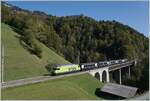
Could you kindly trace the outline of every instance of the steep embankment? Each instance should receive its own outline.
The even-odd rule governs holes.
[[[20,79],[29,77],[41,75],[48,74],[47,70],[45,69],[45,65],[48,63],[53,63],[64,64],[69,63],[69,62],[65,60],[65,59],[61,57],[41,43],[39,43],[42,48],[42,59],[40,59],[36,56],[29,53],[21,44],[19,39],[19,35],[13,31],[13,29],[9,26],[2,23],[1,27],[2,31],[2,43],[4,46],[4,81],[12,80],[16,79]]]

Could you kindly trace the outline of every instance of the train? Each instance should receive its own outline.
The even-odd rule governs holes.
[[[52,75],[56,75],[61,74],[69,73],[81,71],[92,70],[90,69],[100,68],[111,65],[119,64],[124,63],[128,61],[127,59],[121,59],[117,60],[105,61],[96,62],[86,63],[76,64],[72,64],[58,65],[54,67],[52,67],[50,72],[51,72]]]

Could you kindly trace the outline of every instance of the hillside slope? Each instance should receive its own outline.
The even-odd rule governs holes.
[[[48,74],[47,70],[45,69],[45,65],[48,63],[54,63],[63,64],[70,63],[64,59],[51,50],[41,43],[38,43],[41,45],[42,49],[42,59],[39,59],[37,56],[33,55],[32,55],[21,45],[18,37],[19,35],[13,31],[13,29],[9,26],[2,23],[1,27],[2,31],[2,44],[4,44],[4,53],[5,51],[4,60],[4,81],[12,80],[16,79],[20,79],[29,77],[41,75]]]
[[[88,74],[82,74],[80,75],[72,76],[68,77],[60,78],[62,79],[57,79],[40,83],[35,84],[31,84],[17,87],[2,89],[2,99],[9,100],[7,99],[15,100],[19,99],[20,100],[26,99],[27,100],[64,100],[72,100],[70,99],[77,100],[87,100],[94,99],[92,100],[101,99],[95,95],[95,93],[96,89],[102,87],[103,84],[100,82],[95,78]]]

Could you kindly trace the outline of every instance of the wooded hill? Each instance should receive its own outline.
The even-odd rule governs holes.
[[[38,45],[36,45],[36,43],[34,39],[36,39],[42,42],[48,47],[52,49],[62,56],[63,56],[68,60],[73,63],[91,62],[94,61],[107,60],[125,58],[131,58],[135,59],[136,58],[140,59],[146,56],[148,52],[148,38],[147,38],[132,28],[126,25],[124,25],[116,21],[97,21],[89,17],[82,15],[67,16],[63,17],[58,17],[50,15],[47,15],[46,13],[38,11],[30,12],[32,11],[23,10],[20,8],[12,6],[6,6],[2,5],[2,22],[4,22],[18,29],[19,33],[23,36],[22,40],[24,40],[30,48],[35,48],[36,52],[33,51],[33,53],[39,55],[41,58],[40,54],[42,51]]]
[[[42,58],[42,50],[36,41],[39,41],[45,44],[49,48],[56,52],[63,57],[69,61],[73,63],[94,62],[103,60],[122,59],[120,58],[137,59],[144,60],[145,58],[148,62],[149,46],[148,41],[149,39],[139,32],[129,26],[116,21],[98,21],[91,18],[83,15],[84,14],[78,15],[66,16],[60,17],[49,15],[43,12],[37,11],[30,11],[19,8],[6,3],[2,1],[2,22],[10,25],[16,28],[16,32],[17,32],[22,36],[21,39],[27,46],[28,50],[33,54],[34,54],[40,58]],[[138,70],[142,72],[142,67],[139,67]],[[148,70],[148,67],[145,68]]]

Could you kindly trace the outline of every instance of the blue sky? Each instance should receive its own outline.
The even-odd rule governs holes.
[[[148,33],[149,23],[149,19],[148,21],[149,16],[148,5],[148,1],[107,1],[106,2],[102,1],[85,1],[65,1],[67,2],[61,1],[20,1],[9,1],[8,3],[12,4],[25,9],[32,10],[37,10],[42,11],[48,14],[56,15],[57,16],[76,15],[83,14],[87,16],[91,17],[97,20],[115,20],[127,25],[128,25],[146,36],[148,36],[149,32]]]

